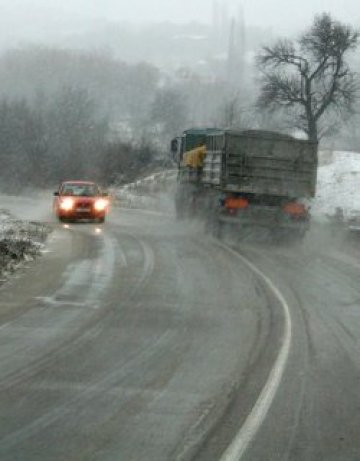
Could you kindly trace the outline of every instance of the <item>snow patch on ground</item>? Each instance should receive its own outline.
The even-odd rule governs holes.
[[[51,229],[47,226],[40,223],[23,221],[16,219],[6,210],[0,208],[0,280],[3,281],[20,266],[25,262],[33,260],[40,252],[43,247],[46,238]]]
[[[175,170],[167,170],[165,171],[159,172],[120,187],[115,187],[111,190],[111,194],[114,200],[115,205],[126,208],[144,209],[158,211],[163,211],[173,207],[173,202],[172,198],[171,189],[175,187],[177,171]]]
[[[360,153],[348,152],[334,152],[332,153],[327,153],[325,161],[321,162],[318,171],[317,193],[315,198],[312,203],[312,216],[320,219],[336,215],[336,208],[341,208],[345,218],[358,214],[360,214]]]

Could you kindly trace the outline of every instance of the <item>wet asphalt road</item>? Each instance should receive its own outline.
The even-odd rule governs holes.
[[[293,247],[241,244],[236,249],[267,276],[287,303],[291,319],[291,331],[286,331],[284,308],[279,297],[263,278],[229,250],[203,234],[198,225],[178,225],[171,215],[130,210],[114,210],[106,225],[82,224],[59,225],[55,223],[45,254],[0,289],[0,461],[97,460],[106,461],[219,460],[255,408],[279,357],[287,333],[290,345],[279,381],[271,383],[274,392],[268,409],[259,412],[256,428],[247,432],[248,440],[241,460],[360,460],[360,262],[358,256],[344,253],[326,242],[321,233],[308,238],[304,245]],[[40,219],[49,220],[47,208],[34,204]]]

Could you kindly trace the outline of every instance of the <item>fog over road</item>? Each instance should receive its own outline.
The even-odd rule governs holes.
[[[86,224],[59,225],[49,214],[49,199],[27,199],[27,217],[53,222],[54,229],[43,256],[0,288],[0,459],[4,461],[109,460],[224,460],[223,453],[246,427],[248,441],[241,460],[358,460],[360,451],[360,353],[360,264],[357,258],[311,240],[296,248],[247,244],[239,245],[235,252],[202,233],[198,225],[177,223],[171,215],[133,210],[114,209],[106,225]],[[290,345],[277,381],[271,378],[287,337]],[[269,408],[262,406],[259,399],[270,380],[274,393],[268,393]],[[6,201],[14,213],[22,214],[22,204],[16,198]],[[247,418],[258,409],[257,424],[248,431]],[[290,310],[291,330],[287,326],[282,296]],[[255,270],[237,256],[237,252],[254,266]]]

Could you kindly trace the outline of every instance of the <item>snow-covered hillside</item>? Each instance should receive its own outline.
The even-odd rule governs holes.
[[[312,216],[319,218],[334,215],[337,208],[342,208],[345,218],[357,213],[360,214],[360,153],[346,152],[335,152],[333,153],[327,153],[325,162],[320,153],[320,159],[324,161],[324,164],[320,163],[318,174],[317,194],[312,204]]]

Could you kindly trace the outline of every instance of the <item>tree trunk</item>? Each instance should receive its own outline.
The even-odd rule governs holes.
[[[318,141],[318,134],[317,121],[314,115],[312,108],[311,86],[311,82],[307,82],[306,91],[307,89],[307,95],[306,116],[308,128],[308,139],[313,142],[317,143]]]
[[[308,120],[308,139],[313,142],[317,143],[318,141],[318,133],[317,124],[313,117],[310,117]]]
[[[308,127],[308,139],[313,142],[318,143],[318,136],[317,121],[315,117],[313,112],[312,95],[312,81],[307,75],[305,78],[305,91],[306,107],[305,105],[307,123]]]
[[[309,120],[309,125],[308,123],[309,129],[308,133],[309,141],[316,142],[317,144],[318,140],[318,136],[317,125],[315,121],[311,120]]]

